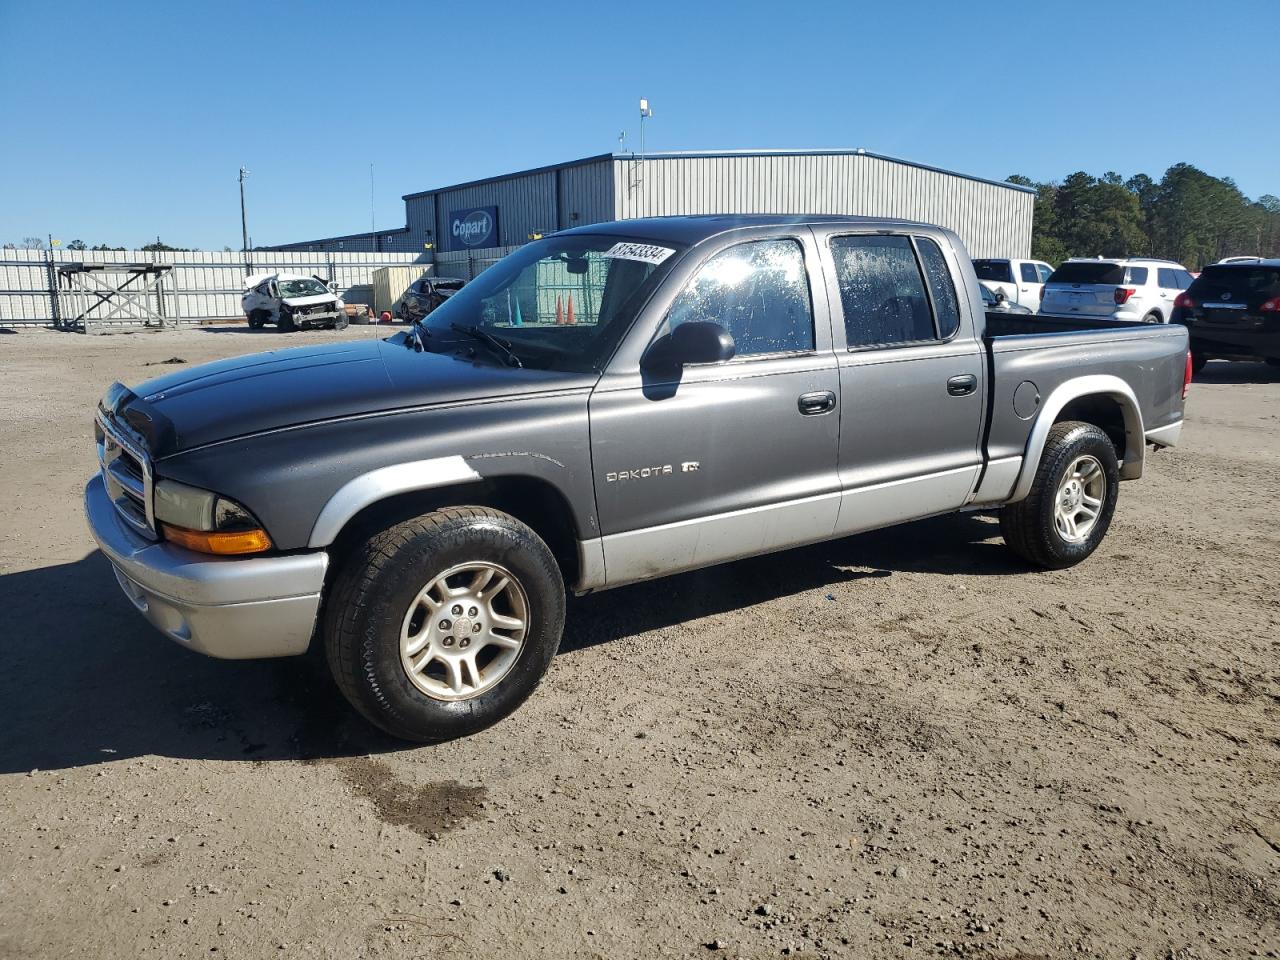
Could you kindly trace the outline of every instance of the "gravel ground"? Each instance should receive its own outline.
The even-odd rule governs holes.
[[[193,363],[278,345],[280,334],[232,328],[94,338],[41,331],[0,335],[0,610],[4,610],[0,761],[0,957],[776,957],[1276,957],[1280,937],[1280,369],[1212,363],[1192,389],[1182,447],[1153,456],[1144,480],[1125,485],[1109,539],[1084,566],[1055,574],[1027,570],[1005,551],[990,517],[947,517],[574,601],[562,650],[540,691],[512,718],[471,739],[416,750],[384,739],[356,718],[308,660],[237,663],[206,660],[160,638],[127,604],[84,528],[79,493],[94,467],[90,412],[107,383],[146,379],[174,356]],[[372,334],[355,328],[287,337],[290,345]]]

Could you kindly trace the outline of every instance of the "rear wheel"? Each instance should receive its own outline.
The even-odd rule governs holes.
[[[1163,322],[1162,317],[1154,311],[1144,316],[1142,322],[1149,324],[1158,324]]]
[[[1265,358],[1267,359],[1265,361],[1267,365],[1275,367],[1280,367],[1280,357]]]
[[[1198,373],[1202,371],[1207,364],[1209,358],[1202,353],[1192,352],[1192,365],[1193,373]]]
[[[1055,424],[1049,433],[1030,493],[1024,500],[1005,506],[1001,512],[1001,534],[1010,549],[1028,562],[1050,569],[1062,569],[1081,562],[1094,552],[1109,528],[1118,497],[1119,469],[1115,450],[1108,435],[1095,425],[1073,421]]]
[[[262,311],[254,310],[247,317],[249,329],[262,329],[264,322],[264,317]]]
[[[530,696],[550,664],[560,643],[565,605],[563,581],[550,549],[530,528],[504,513],[487,508],[461,507],[432,512],[373,535],[347,558],[332,586],[324,623],[326,655],[339,689],[363,716],[395,737],[422,742],[437,742],[472,734],[508,716]]]

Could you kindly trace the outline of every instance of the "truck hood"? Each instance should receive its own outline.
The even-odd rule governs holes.
[[[413,352],[398,337],[390,340],[367,340],[281,350],[218,361],[150,380],[117,397],[112,410],[146,438],[153,456],[159,458],[202,445],[267,431],[347,417],[433,404],[473,401],[592,385],[596,375],[510,368],[439,353]]]

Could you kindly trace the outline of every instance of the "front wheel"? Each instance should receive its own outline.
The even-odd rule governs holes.
[[[296,329],[294,320],[292,314],[282,308],[278,314],[278,318],[276,322],[278,332],[292,332]]]
[[[344,313],[335,318],[333,326],[333,329],[338,331],[345,330],[349,324],[349,318]]]
[[[405,521],[370,537],[346,558],[332,587],[323,625],[328,663],[342,693],[364,717],[393,736],[418,742],[439,742],[475,733],[507,717],[533,693],[559,647],[565,612],[564,584],[552,552],[533,530],[506,514],[489,508],[457,506]]]
[[[1048,569],[1061,569],[1080,563],[1094,552],[1109,528],[1118,497],[1119,469],[1115,449],[1106,433],[1093,424],[1072,421],[1055,424],[1050,431],[1030,492],[1024,500],[1005,506],[1001,512],[1001,533],[1008,547],[1026,561]]]

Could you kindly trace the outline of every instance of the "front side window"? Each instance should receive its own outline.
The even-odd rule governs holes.
[[[815,346],[813,318],[802,247],[797,241],[787,239],[749,242],[725,249],[708,260],[674,302],[668,315],[669,330],[686,322],[709,321],[720,324],[733,336],[737,356],[813,350]]]
[[[849,348],[917,342],[937,339],[922,276],[910,240],[906,236],[838,236],[831,241],[844,317],[847,343]]]

